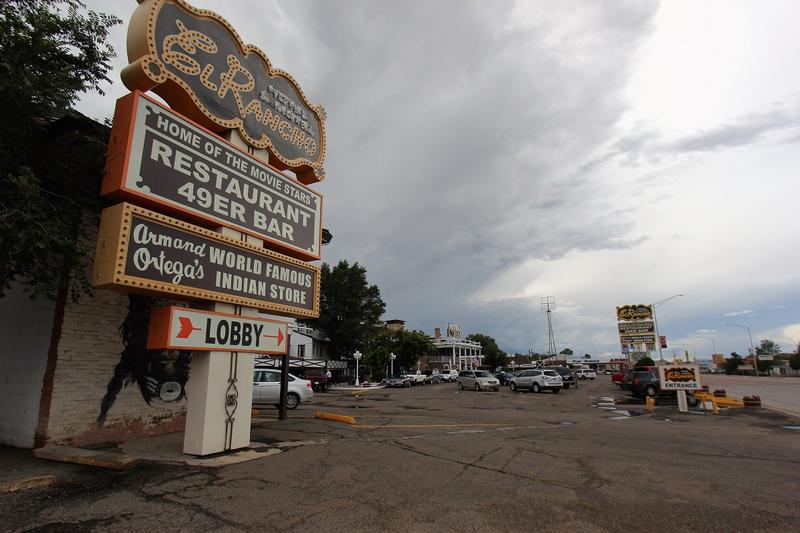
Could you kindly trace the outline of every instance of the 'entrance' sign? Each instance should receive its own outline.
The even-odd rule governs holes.
[[[174,108],[192,119],[214,130],[237,129],[248,144],[257,148],[267,148],[276,160],[276,167],[293,169],[304,184],[324,180],[325,134],[324,130],[325,110],[320,106],[311,105],[297,83],[288,73],[273,69],[266,55],[256,46],[244,44],[227,21],[211,11],[196,9],[182,0],[143,0],[134,13],[129,26],[127,45],[129,65],[122,72],[123,81],[128,89],[146,91],[152,89],[161,96]]]
[[[140,93],[135,92],[118,100],[107,158],[102,194],[131,201],[139,200],[151,206],[163,206],[177,215],[185,214],[190,218],[210,226],[224,225],[250,234],[274,244],[283,252],[307,260],[319,259],[322,227],[321,217],[322,199],[321,195],[277,171],[215,135],[197,126]]]
[[[682,365],[662,365],[658,367],[659,371],[660,387],[663,390],[697,390],[702,388],[699,366],[686,364]]]
[[[210,300],[248,306],[290,316],[303,317],[317,317],[319,313],[320,268],[315,266],[126,203],[122,203],[103,210],[92,280],[97,287],[112,287],[189,298]]]
[[[152,349],[198,350],[205,351],[230,351],[275,354],[286,354],[286,342],[288,323],[251,316],[241,316],[173,306],[151,311],[147,348]]]

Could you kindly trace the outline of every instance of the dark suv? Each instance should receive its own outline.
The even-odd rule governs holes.
[[[569,389],[571,385],[577,388],[577,381],[575,376],[571,369],[567,367],[557,366],[551,367],[545,367],[549,369],[554,370],[561,376],[563,383],[563,389]]]
[[[626,370],[623,379],[621,389],[631,392],[634,397],[638,397],[644,395],[654,397],[659,391],[659,380],[657,367],[652,366],[645,366],[641,367],[636,367]]]
[[[675,391],[662,391],[660,388],[659,372],[657,367],[653,366],[643,366],[625,370],[625,372],[621,386],[622,389],[630,392],[635,397],[645,396],[654,398],[657,396],[675,396]],[[690,406],[696,406],[699,402],[694,396],[692,391],[687,391],[687,401]]]

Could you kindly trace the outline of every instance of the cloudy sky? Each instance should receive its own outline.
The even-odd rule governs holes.
[[[395,1],[194,1],[193,5],[214,10],[231,22],[245,40],[262,48],[276,67],[292,73],[312,101],[328,111],[326,181],[313,187],[325,196],[325,225],[335,234],[323,257],[330,264],[344,258],[366,266],[370,282],[377,284],[388,307],[384,318],[398,318],[427,333],[456,321],[464,332],[493,335],[507,352],[547,351],[546,315],[540,310],[541,296],[555,296],[554,329],[558,347],[595,355],[619,353],[615,313],[616,305],[650,303],[683,293],[657,308],[660,329],[671,343],[665,354],[686,350],[707,358],[712,351],[746,353],[747,331],[724,324],[751,326],[754,342],[767,337],[792,350],[800,340],[800,180],[800,31],[800,3],[793,1],[681,1],[537,2]],[[95,118],[111,117],[115,99],[126,92],[117,74],[126,63],[125,28],[119,26],[111,36],[118,55],[107,96],[86,95],[77,108]],[[89,7],[128,19],[137,2],[94,2]]]

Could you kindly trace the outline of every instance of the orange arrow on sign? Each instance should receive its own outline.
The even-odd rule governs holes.
[[[277,335],[263,335],[263,337],[268,338],[277,338],[277,345],[280,346],[284,340],[284,336],[281,329],[278,329]]]
[[[178,317],[180,324],[180,331],[176,334],[177,338],[183,339],[188,338],[192,331],[199,331],[201,328],[194,327],[190,319],[186,317]]]

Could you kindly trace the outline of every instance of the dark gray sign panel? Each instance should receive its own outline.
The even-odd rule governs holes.
[[[102,193],[123,199],[142,200],[150,207],[162,206],[177,214],[182,214],[211,226],[227,226],[263,239],[287,254],[310,260],[320,258],[322,195],[277,171],[204,129],[195,125],[139,93],[134,93],[118,100]]]
[[[618,323],[618,327],[620,336],[626,336],[646,334],[654,334],[655,330],[653,321],[638,321],[634,322],[622,322]]]
[[[248,144],[257,148],[266,148],[285,166],[296,171],[305,184],[324,179],[325,134],[324,130],[325,112],[321,106],[311,105],[295,80],[287,73],[273,68],[263,51],[254,46],[243,43],[236,32],[225,19],[210,11],[196,9],[182,0],[153,0],[142,3],[132,17],[128,35],[129,66],[122,73],[123,82],[131,90],[153,90],[163,97],[172,107],[210,128],[237,129]]]
[[[318,317],[320,268],[218,234],[126,203],[103,210],[92,284],[102,287],[106,286],[244,305],[291,316],[304,317]]]

